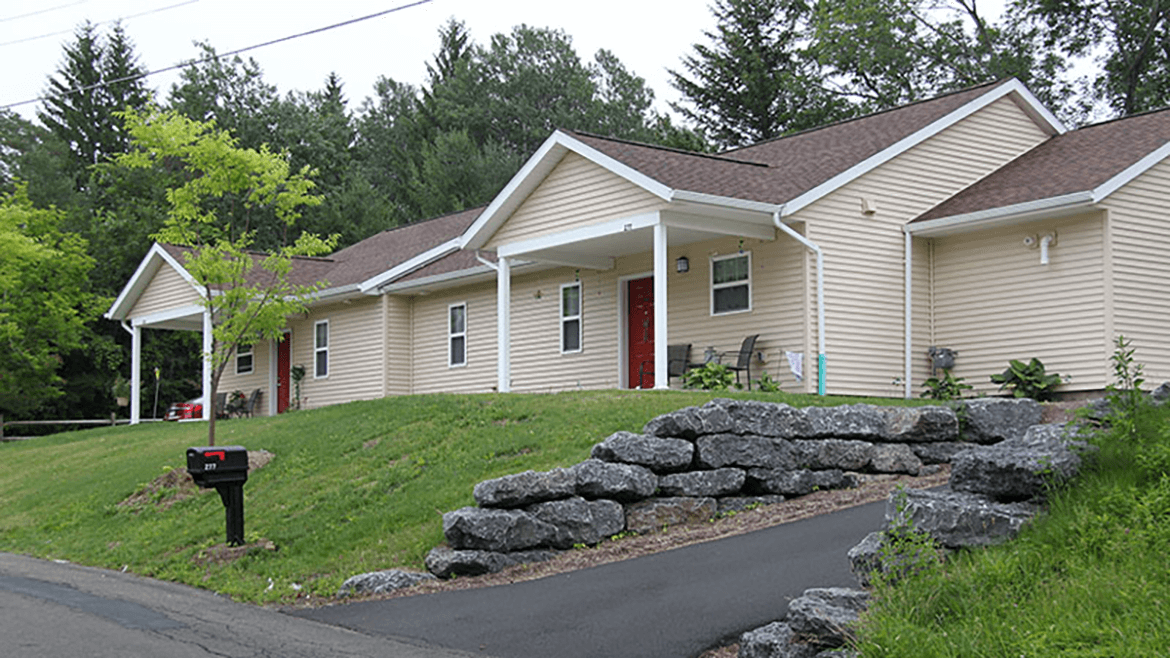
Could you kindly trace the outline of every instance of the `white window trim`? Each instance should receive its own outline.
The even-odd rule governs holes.
[[[750,251],[744,251],[718,256],[712,256],[709,260],[710,316],[723,316],[751,312],[753,307],[752,282],[752,255]],[[747,257],[747,279],[720,284],[714,282],[715,262],[743,257]],[[716,312],[715,307],[715,290],[740,286],[747,284],[747,308]]]
[[[448,358],[447,363],[449,368],[462,368],[467,366],[469,360],[468,355],[468,315],[467,302],[460,302],[448,305],[448,312],[445,319],[448,331],[447,344],[447,354]],[[463,307],[463,332],[453,332],[451,325],[451,317],[452,309]],[[452,363],[452,341],[458,337],[463,337],[463,361],[460,363]]]
[[[255,373],[255,350],[254,345],[241,345],[237,346],[235,355],[236,361],[235,375],[245,375]],[[241,365],[242,357],[249,357],[247,369],[245,371]]]
[[[558,308],[560,332],[560,354],[575,354],[583,352],[583,289],[581,281],[560,285],[560,293],[558,297]],[[578,345],[577,349],[565,350],[564,329],[565,323],[572,320],[577,320]],[[564,315],[564,290],[574,287],[578,289],[578,311],[576,315]]]
[[[314,344],[313,355],[313,369],[314,379],[325,379],[329,376],[331,369],[329,354],[331,339],[329,320],[325,319],[314,323],[313,340]],[[325,325],[325,346],[321,347],[317,345],[318,333],[318,326]],[[323,352],[325,355],[325,374],[321,375],[318,371],[318,354]]]

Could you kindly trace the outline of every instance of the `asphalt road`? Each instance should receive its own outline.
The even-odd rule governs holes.
[[[865,536],[883,525],[884,501],[733,537],[552,577],[504,586],[331,606],[293,612],[296,616],[336,625],[375,636],[404,638],[497,658],[689,658],[784,616],[789,601],[810,587],[856,586],[845,554]]]
[[[327,657],[466,658],[466,653],[432,646],[416,640],[398,641],[384,634],[374,637],[252,606],[232,602],[209,592],[121,573],[0,553],[0,655],[12,658],[201,658],[218,657],[323,658]]]

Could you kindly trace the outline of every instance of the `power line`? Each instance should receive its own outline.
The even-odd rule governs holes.
[[[200,0],[188,0],[176,4],[158,8],[119,18],[95,23],[95,25],[102,25],[127,20],[158,13],[198,2]],[[71,33],[73,30],[64,30],[54,32],[7,42],[0,43],[0,47],[28,42],[50,37]]]
[[[76,2],[43,9],[19,15],[4,18],[0,18],[0,22],[6,22],[34,16],[82,4],[87,0],[77,0]]]
[[[417,0],[407,4],[372,14],[250,46],[209,57],[182,63],[136,75],[129,76],[63,91],[61,95],[68,95],[87,91],[112,84],[131,81],[214,61],[242,53],[347,26],[432,2],[432,0]],[[0,110],[7,109],[48,100],[44,95],[32,99],[4,105],[0,105]]]

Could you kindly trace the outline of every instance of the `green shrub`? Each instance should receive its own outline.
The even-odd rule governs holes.
[[[970,390],[974,387],[965,383],[963,377],[955,377],[949,369],[943,369],[943,377],[931,377],[923,383],[925,389],[919,397],[943,401],[947,401],[961,398],[965,390]]]
[[[734,374],[726,365],[710,362],[700,367],[688,370],[682,378],[684,388],[717,391],[727,390],[733,382]]]
[[[1029,398],[1039,401],[1051,400],[1054,394],[1054,389],[1064,381],[1057,373],[1047,374],[1045,367],[1038,358],[1032,358],[1030,362],[1026,364],[1018,360],[1011,360],[1007,369],[1001,374],[989,376],[992,382],[1000,385],[1000,390],[1009,389],[1015,398]]]
[[[1118,436],[1128,439],[1137,437],[1137,417],[1147,402],[1142,390],[1144,365],[1136,362],[1134,355],[1136,351],[1124,336],[1119,335],[1115,342],[1115,349],[1111,359],[1114,371],[1115,381],[1107,386],[1107,396],[1110,412],[1106,420]]]
[[[768,372],[764,371],[759,379],[756,383],[758,390],[765,393],[774,393],[782,391],[779,381],[772,379]]]

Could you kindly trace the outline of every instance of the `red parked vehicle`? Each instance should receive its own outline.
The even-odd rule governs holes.
[[[186,402],[174,403],[169,406],[163,420],[168,421],[191,420],[203,418],[203,399],[199,397],[190,400]]]

